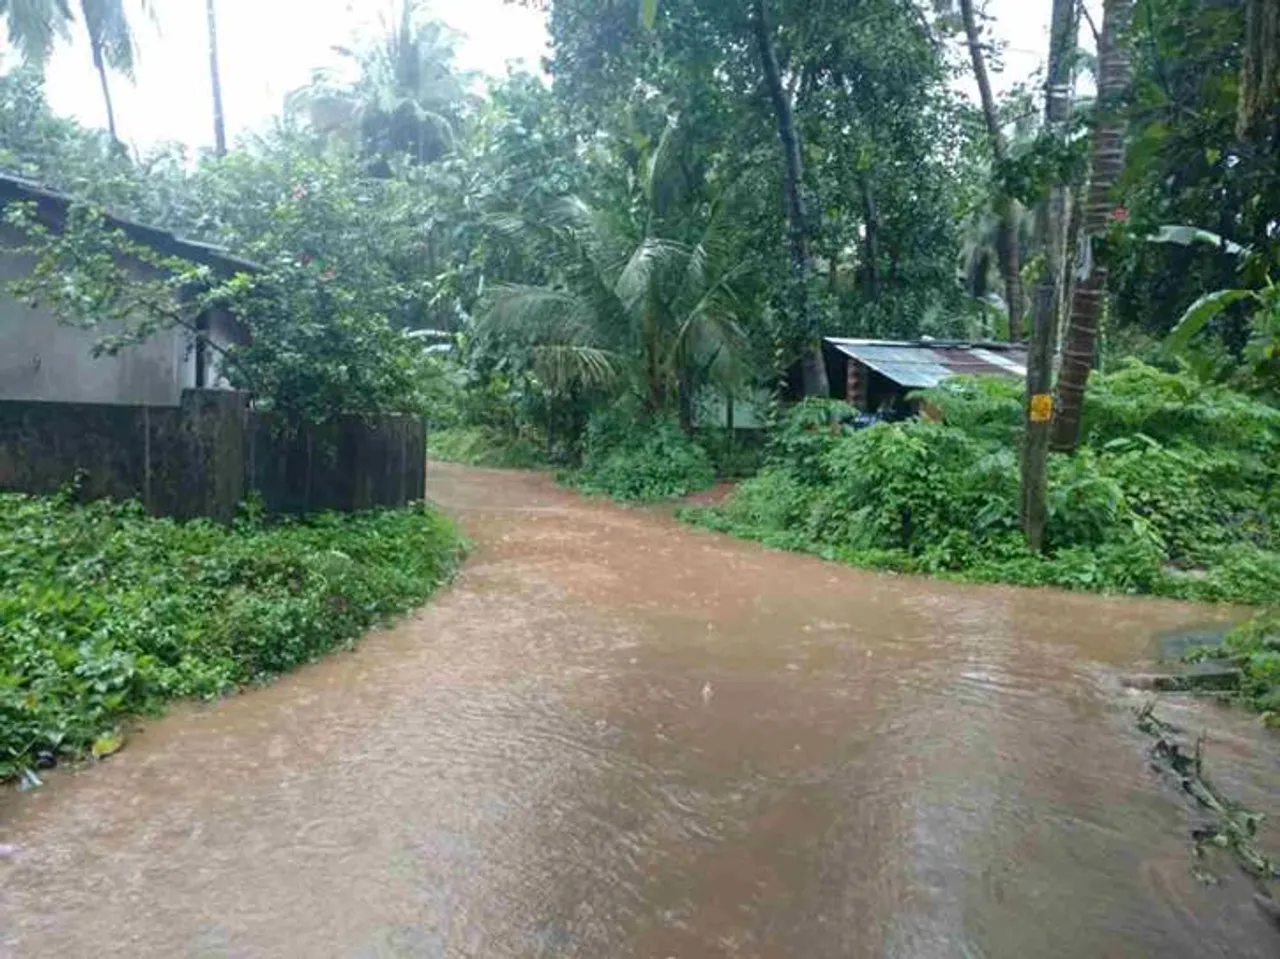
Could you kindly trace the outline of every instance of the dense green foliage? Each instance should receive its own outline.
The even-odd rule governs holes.
[[[457,426],[452,428],[428,431],[427,444],[428,456],[433,459],[484,467],[533,468],[545,464],[545,451],[538,443],[538,437],[515,436],[484,426]]]
[[[1232,655],[1241,657],[1245,678],[1241,693],[1249,707],[1264,714],[1274,726],[1280,717],[1280,616],[1273,610],[1258,616],[1237,628],[1228,635],[1225,648]]]
[[[325,514],[302,521],[266,524],[248,518],[229,528],[202,521],[184,523],[150,518],[135,504],[75,504],[62,497],[39,498],[0,494],[0,771],[0,780],[19,774],[40,753],[82,755],[104,737],[116,737],[121,720],[177,697],[214,696],[305,662],[424,601],[451,574],[460,554],[459,538],[448,520],[424,507],[349,515]]]
[[[624,406],[594,417],[588,429],[581,468],[565,477],[571,484],[587,492],[607,495],[622,501],[650,501],[678,497],[710,486],[715,478],[715,471],[707,451],[671,419],[645,424],[639,429],[633,411]]]
[[[1168,374],[1136,364],[1096,381],[1086,411],[1089,444],[1072,457],[1056,457],[1050,464],[1050,512],[1045,555],[1028,554],[1018,531],[1016,438],[1020,413],[1016,383],[959,381],[924,393],[921,397],[942,413],[942,422],[916,420],[848,432],[838,425],[840,410],[812,401],[794,409],[776,436],[769,465],[722,506],[688,513],[694,521],[785,548],[802,549],[856,564],[984,581],[1258,603],[1274,597],[1280,582],[1280,410],[1225,390],[1205,389],[1188,376]]]

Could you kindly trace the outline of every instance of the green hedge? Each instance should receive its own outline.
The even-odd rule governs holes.
[[[1049,466],[1049,511],[1045,555],[1027,552],[1018,522],[1019,384],[1001,381],[958,381],[925,394],[944,422],[907,421],[851,432],[840,425],[850,412],[844,404],[809,400],[793,408],[774,436],[768,467],[717,508],[685,511],[690,521],[783,548],[805,550],[853,564],[972,580],[1110,592],[1155,594],[1202,600],[1265,603],[1280,595],[1280,413],[1264,403],[1214,387],[1198,388],[1188,377],[1132,365],[1114,374],[1092,379],[1086,413],[1090,441],[1072,456],[1052,456]]]
[[[169,698],[209,697],[293,667],[361,635],[373,625],[419,605],[450,577],[461,555],[460,539],[449,520],[424,507],[346,515],[324,514],[302,521],[269,524],[244,520],[229,528],[204,521],[182,523],[148,517],[137,504],[73,504],[60,497],[33,497],[0,494],[0,780],[23,773],[36,758],[114,749],[119,721],[128,714],[152,711]]]

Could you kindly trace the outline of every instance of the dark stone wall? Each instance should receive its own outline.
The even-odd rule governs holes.
[[[253,412],[250,416],[246,446],[248,486],[261,495],[268,509],[274,512],[303,513],[321,510],[353,511],[385,506],[400,506],[425,496],[425,428],[421,418],[407,415],[343,416],[322,424],[295,428],[277,414]]]
[[[292,426],[277,415],[249,410],[246,394],[220,390],[187,390],[177,408],[0,400],[0,489],[50,494],[80,477],[79,492],[86,498],[139,499],[152,514],[185,518],[201,516],[229,522],[249,490],[258,492],[270,512],[304,513],[322,510],[352,511],[380,507],[397,507],[422,498],[425,492],[425,427],[420,417],[404,415],[344,416],[319,426]]]

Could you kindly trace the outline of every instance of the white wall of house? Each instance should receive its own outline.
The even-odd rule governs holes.
[[[193,337],[186,331],[178,328],[157,331],[143,343],[126,347],[114,356],[93,356],[94,345],[111,330],[104,325],[88,329],[62,322],[46,308],[32,308],[14,298],[7,288],[11,281],[25,277],[31,268],[31,259],[8,252],[17,241],[13,233],[0,226],[0,400],[29,400],[137,405],[177,406],[183,389],[196,387],[196,362]],[[223,314],[215,316],[210,335],[224,343],[235,340],[237,327],[232,318]],[[207,386],[228,386],[220,372],[217,351],[208,351]]]

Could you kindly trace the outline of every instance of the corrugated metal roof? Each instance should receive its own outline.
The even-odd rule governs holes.
[[[913,341],[887,341],[828,337],[825,342],[842,353],[858,360],[901,386],[909,388],[926,388],[934,386],[953,375],[979,375],[1026,376],[1026,347],[1005,343],[977,343],[929,340]]]

